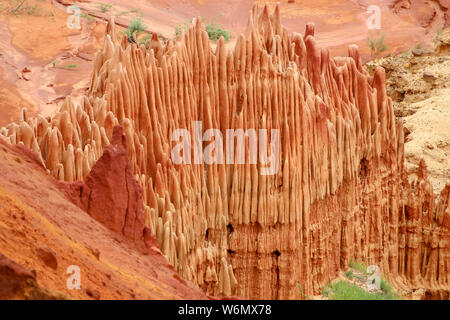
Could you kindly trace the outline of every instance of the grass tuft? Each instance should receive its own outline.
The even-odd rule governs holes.
[[[134,36],[135,33],[136,35],[136,39],[139,35],[139,34],[146,31],[147,27],[143,22],[142,17],[138,17],[133,20],[130,23],[128,27],[124,32],[125,34],[128,38],[129,42],[136,42]]]
[[[70,70],[77,68],[78,68],[78,65],[74,64],[69,64],[62,66],[57,64],[56,61],[52,61],[54,62],[51,62],[53,68],[63,69]]]
[[[382,53],[388,49],[387,45],[385,43],[385,35],[383,34],[377,39],[373,39],[369,37],[368,40],[368,44],[371,50],[372,57],[377,57]]]
[[[353,278],[353,272],[351,270],[348,270],[345,272],[345,276],[350,279]]]
[[[152,37],[151,34],[148,34],[146,35],[139,40],[139,44],[141,44],[145,45],[146,48],[149,48],[151,41]]]
[[[381,278],[380,281],[380,289],[386,294],[392,294],[392,287],[385,279]]]
[[[388,293],[382,292],[372,293],[368,292],[361,288],[346,281],[341,280],[331,285],[329,285],[323,290],[331,300],[398,300],[398,298],[390,292]]]

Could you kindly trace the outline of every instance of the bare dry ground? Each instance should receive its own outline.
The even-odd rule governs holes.
[[[41,114],[45,116],[53,114],[59,102],[67,95],[76,95],[81,93],[88,87],[94,54],[100,47],[103,42],[105,27],[104,21],[81,19],[81,30],[67,28],[66,23],[69,16],[62,8],[54,5],[52,1],[26,0],[16,13],[13,0],[1,1],[0,12],[0,78],[0,127],[17,120],[22,108],[26,107],[30,115]]]
[[[430,180],[437,195],[450,180],[450,27],[437,33],[435,37],[435,50],[425,50],[419,47],[415,47],[397,56],[378,60],[369,63],[368,67],[372,69],[377,65],[384,67],[387,73],[387,92],[393,99],[396,115],[404,120],[406,137],[405,150],[406,166],[411,179],[415,178],[420,159],[424,159],[428,168]]]

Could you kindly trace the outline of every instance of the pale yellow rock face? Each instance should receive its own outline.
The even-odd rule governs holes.
[[[409,133],[406,140],[405,147],[405,154],[407,171],[411,176],[415,177],[420,160],[424,159],[428,169],[430,181],[436,194],[440,192],[450,180],[450,89],[443,89],[431,98],[412,104],[411,107],[418,110],[415,114],[404,118],[406,128]]]
[[[410,285],[445,291],[450,289],[450,184],[443,192],[437,205],[423,163],[418,171],[418,181],[409,185],[404,164],[404,136],[402,124],[394,116],[391,99],[386,96],[384,69],[378,68],[371,78],[361,64],[357,47],[349,46],[349,56],[331,59],[326,49],[320,50],[315,43],[313,26],[308,24],[305,35],[288,33],[281,25],[278,6],[274,13],[251,11],[247,32],[238,38],[234,50],[227,52],[221,40],[214,51],[201,23],[195,21],[187,33],[174,40],[162,43],[154,36],[150,48],[140,47],[115,38],[114,23],[109,24],[104,47],[96,56],[90,90],[77,106],[68,96],[55,118],[27,118],[25,111],[20,123],[1,129],[1,137],[11,143],[23,143],[37,151],[52,176],[69,181],[84,179],[111,139],[114,124],[123,125],[133,170],[144,191],[144,208],[147,223],[156,237],[164,254],[183,278],[196,283],[212,296],[236,295],[254,299],[288,299],[303,298],[295,283],[300,283],[306,295],[314,294],[327,281],[333,278],[354,259],[378,265],[388,277]],[[278,129],[280,134],[279,171],[273,175],[260,175],[261,164],[249,164],[249,145],[245,151],[246,164],[186,164],[174,165],[170,152],[178,142],[170,140],[175,129],[186,128],[193,137],[193,121],[202,121],[204,130],[217,127],[223,133],[228,129]]]
[[[386,71],[388,76],[386,83],[388,95],[393,99],[394,113],[403,119],[405,132],[405,157],[407,171],[411,180],[416,179],[420,160],[424,159],[428,169],[430,181],[437,196],[450,180],[450,69],[450,27],[437,33],[434,37],[435,50],[417,48],[413,48],[399,55],[372,61],[367,64],[368,69],[372,70],[377,66],[382,66]]]

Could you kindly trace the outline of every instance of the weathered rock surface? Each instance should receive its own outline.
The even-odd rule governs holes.
[[[306,294],[314,293],[353,259],[379,265],[387,276],[407,285],[446,292],[450,289],[449,219],[450,215],[449,188],[444,189],[437,204],[423,164],[416,182],[409,184],[404,165],[404,136],[402,122],[395,119],[391,99],[387,97],[384,68],[377,68],[372,78],[364,69],[356,46],[349,46],[349,57],[330,58],[327,49],[319,50],[314,39],[314,27],[309,25],[304,35],[288,33],[281,25],[279,7],[270,15],[266,6],[260,15],[253,9],[245,35],[240,36],[233,51],[227,52],[221,39],[213,51],[201,21],[195,21],[189,31],[175,40],[162,43],[154,36],[149,49],[129,44],[126,39],[118,40],[111,23],[102,51],[97,54],[89,92],[76,107],[69,96],[54,118],[28,118],[25,111],[19,124],[12,124],[0,131],[0,137],[12,143],[22,143],[36,151],[51,174],[63,181],[89,180],[91,169],[113,139],[113,127],[118,124],[123,127],[131,168],[142,188],[145,222],[157,239],[163,253],[183,278],[198,284],[209,294],[220,296],[232,294],[255,299],[303,298],[295,284],[300,282]],[[193,121],[202,121],[204,129],[268,129],[271,137],[274,128],[280,132],[280,153],[275,153],[280,169],[273,175],[260,175],[263,165],[250,163],[250,146],[245,147],[246,164],[174,164],[170,153],[178,142],[170,139],[175,129],[184,128],[194,137]]]
[[[181,279],[156,247],[144,253],[136,247],[136,242],[109,229],[94,219],[88,214],[68,200],[53,177],[47,174],[30,150],[22,145],[9,145],[0,140],[0,252],[6,259],[0,258],[0,299],[7,299],[110,299],[205,299],[209,298],[198,287]],[[57,269],[50,268],[37,254],[37,248],[51,248],[51,255],[57,258]],[[68,281],[75,276],[74,271],[68,271],[70,266],[79,268],[79,289],[67,287]],[[76,280],[69,283],[75,284]]]
[[[374,70],[378,65],[386,69],[387,77],[386,86],[388,95],[393,99],[394,114],[404,120],[405,142],[405,152],[406,168],[411,180],[416,178],[420,160],[424,159],[428,169],[428,175],[437,196],[450,180],[450,128],[449,124],[450,118],[450,27],[440,33],[436,38],[434,51],[419,49],[411,50],[397,56],[373,61],[367,64],[369,70]]]
[[[63,300],[70,299],[70,296],[55,292],[53,292],[47,289],[40,287],[36,281],[36,275],[24,267],[9,259],[0,253],[0,299],[4,300],[8,299],[47,300]]]
[[[92,168],[84,183],[80,182],[73,183],[68,185],[63,183],[62,187],[68,194],[74,203],[78,205],[87,212],[94,218],[112,230],[121,233],[126,237],[144,243],[145,225],[143,207],[142,187],[139,185],[132,172],[130,163],[126,147],[125,137],[120,126],[116,126],[113,131],[113,135],[111,143],[104,150],[102,155]]]
[[[58,263],[57,262],[57,258],[55,252],[47,246],[45,246],[37,248],[37,254],[40,259],[49,267],[56,270],[57,268]]]

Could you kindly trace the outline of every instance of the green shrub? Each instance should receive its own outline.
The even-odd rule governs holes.
[[[187,32],[189,28],[189,23],[185,22],[187,23],[181,24],[182,23],[177,23],[175,27],[175,35],[177,36],[181,34],[183,32]]]
[[[381,278],[380,281],[380,288],[383,292],[387,294],[391,294],[392,292],[392,287],[385,279]]]
[[[63,68],[68,69],[73,69],[78,67],[78,65],[74,64],[68,64],[65,66],[63,66]]]
[[[215,17],[211,23],[207,23],[205,27],[208,34],[209,39],[214,41],[218,41],[222,36],[226,42],[227,41],[228,41],[230,37],[230,32],[223,28],[224,27],[216,22],[216,18]]]
[[[205,29],[208,34],[209,39],[213,41],[217,41],[222,37],[224,38],[225,42],[229,40],[231,35],[232,34],[221,25],[217,23],[217,17],[216,17],[210,22],[206,22],[205,18],[202,19],[205,25]],[[175,26],[175,35],[177,36],[181,34],[183,32],[187,32],[189,28],[189,22],[187,22],[183,24],[179,23]]]
[[[152,38],[151,34],[148,34],[143,37],[143,38],[139,40],[139,44],[143,44],[144,45],[148,48],[150,45],[150,43]]]
[[[327,290],[329,298],[333,300],[397,300],[399,299],[392,294],[379,293],[372,293],[368,292],[361,288],[355,285],[349,283],[345,281],[339,281],[329,286]]]
[[[383,34],[377,39],[371,39],[369,36],[368,40],[368,44],[370,48],[372,53],[372,57],[376,57],[380,55],[383,52],[387,50],[387,46],[385,43],[385,35]]]
[[[138,17],[131,21],[127,29],[126,28],[123,32],[128,38],[129,42],[136,42],[134,36],[135,32],[136,34],[136,39],[139,35],[139,34],[146,31],[147,27],[143,22],[141,17]]]
[[[51,63],[53,67],[53,68],[64,69],[69,70],[74,69],[78,67],[78,65],[74,64],[68,64],[63,66],[57,65],[58,64],[55,61],[51,62]]]

